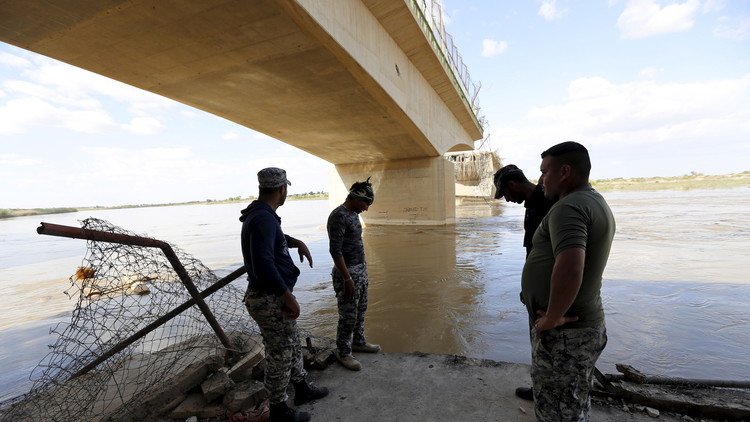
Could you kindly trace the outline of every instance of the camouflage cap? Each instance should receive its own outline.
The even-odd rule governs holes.
[[[286,171],[280,168],[272,167],[261,169],[258,173],[259,188],[275,188],[286,185],[291,185],[286,176]]]
[[[499,199],[504,196],[503,184],[505,177],[509,174],[518,172],[523,173],[516,165],[510,164],[501,168],[495,173],[493,182],[495,186],[496,190],[494,198]]]

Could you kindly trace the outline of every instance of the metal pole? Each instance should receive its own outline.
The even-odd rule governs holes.
[[[165,245],[162,250],[194,300],[208,322],[226,349],[231,352],[232,346],[231,342],[224,332],[220,325],[201,296],[195,285],[194,285],[187,272],[172,249],[169,245]]]

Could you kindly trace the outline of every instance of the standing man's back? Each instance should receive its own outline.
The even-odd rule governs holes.
[[[260,329],[266,353],[265,387],[269,394],[270,408],[269,422],[303,422],[311,420],[307,412],[298,412],[287,405],[287,389],[289,382],[293,384],[295,393],[294,404],[299,405],[327,396],[328,389],[314,386],[307,382],[296,321],[300,314],[299,304],[292,293],[300,273],[289,253],[289,248],[298,248],[301,263],[305,257],[312,268],[313,263],[309,250],[304,242],[284,234],[281,228],[281,220],[275,211],[286,202],[288,182],[284,169],[270,167],[258,171],[259,197],[241,212],[241,245],[244,263],[248,274],[248,287],[244,300],[247,310]]]

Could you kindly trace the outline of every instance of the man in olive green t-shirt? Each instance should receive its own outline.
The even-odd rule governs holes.
[[[603,272],[606,265],[615,231],[615,222],[610,209],[603,197],[590,186],[588,179],[591,166],[588,152],[584,146],[575,142],[565,142],[554,146],[542,153],[541,180],[545,195],[548,199],[559,199],[542,221],[533,238],[533,246],[524,266],[522,277],[522,292],[529,315],[532,345],[532,367],[531,371],[536,415],[539,421],[589,421],[591,379],[596,361],[606,345],[607,339],[600,293]]]

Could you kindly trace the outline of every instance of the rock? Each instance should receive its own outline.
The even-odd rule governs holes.
[[[160,414],[165,414],[170,412],[174,409],[187,398],[187,394],[180,394],[170,401],[166,402],[163,406],[159,407],[158,412]]]
[[[231,379],[235,381],[240,381],[253,375],[253,370],[265,357],[264,347],[262,343],[259,342],[243,357],[229,369],[228,374]]]
[[[268,394],[262,382],[251,379],[236,385],[232,390],[228,391],[224,397],[223,403],[227,410],[227,414],[232,414],[243,410],[251,408],[263,402],[266,398]]]
[[[630,412],[630,408],[626,405],[624,405],[623,404],[622,409],[624,412],[628,412],[628,413]]]
[[[195,416],[199,418],[207,418],[226,417],[226,411],[222,404],[212,405],[208,405],[202,394],[198,393],[193,393],[186,398],[178,407],[171,412],[170,417],[173,419],[185,419]]]
[[[683,415],[682,418],[685,421],[690,422],[694,422],[694,419],[691,417],[687,415]]]
[[[252,370],[251,377],[256,380],[261,381],[263,381],[265,376],[265,369],[267,364],[265,358],[258,362]]]
[[[221,368],[220,370],[210,375],[201,385],[201,390],[207,402],[210,403],[219,397],[223,396],[225,392],[234,387],[234,383],[228,374],[226,368]]]
[[[660,416],[660,412],[656,409],[650,407],[646,407],[645,409],[647,414],[651,417],[653,418],[657,418]]]
[[[645,411],[646,407],[645,406],[636,404],[634,407],[637,411],[641,412]]]
[[[329,349],[325,349],[327,350],[322,350],[316,353],[311,363],[311,367],[315,369],[321,369],[319,370],[326,369],[332,363],[335,361],[335,355],[333,354],[333,350]]]
[[[147,283],[140,281],[136,281],[131,284],[128,288],[126,292],[127,294],[136,295],[144,295],[150,293],[150,289]]]
[[[198,420],[197,416],[192,416],[188,418],[185,422],[198,422]]]

